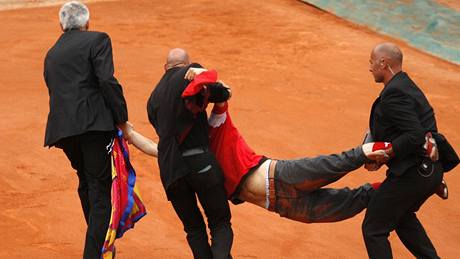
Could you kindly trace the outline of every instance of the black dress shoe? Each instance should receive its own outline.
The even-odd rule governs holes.
[[[445,180],[443,179],[440,185],[437,189],[435,193],[437,195],[444,200],[448,199],[448,188]]]

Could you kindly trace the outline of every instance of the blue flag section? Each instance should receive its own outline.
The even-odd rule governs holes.
[[[412,1],[402,0],[300,0],[309,4],[331,13],[337,16],[357,24],[365,26],[380,33],[403,40],[412,46],[423,51],[451,62],[460,65],[460,12],[446,6],[440,4],[433,0],[414,0]]]

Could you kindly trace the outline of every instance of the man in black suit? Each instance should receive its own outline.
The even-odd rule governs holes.
[[[209,137],[207,115],[205,110],[208,102],[221,102],[227,100],[230,96],[229,89],[220,84],[207,86],[206,90],[199,93],[189,98],[183,98],[182,94],[190,81],[185,79],[186,74],[189,68],[202,68],[198,63],[190,64],[188,54],[182,49],[172,49],[169,53],[164,67],[165,73],[150,96],[147,106],[149,120],[155,129],[159,137],[158,150],[158,160],[161,179],[168,198],[184,226],[184,230],[187,234],[187,239],[195,259],[224,259],[231,258],[230,254],[233,238],[230,220],[231,216],[223,181],[223,174],[216,159],[209,149]],[[196,196],[200,202],[207,217],[211,235],[211,245],[209,245],[206,227],[202,215],[198,206]]]
[[[376,46],[373,50],[370,57],[370,71],[377,83],[383,83],[384,87],[380,95],[373,104],[370,119],[370,130],[374,141],[386,141],[392,143],[392,148],[387,150],[388,155],[393,158],[388,162],[387,177],[376,192],[369,203],[362,227],[366,247],[370,258],[392,258],[391,247],[387,237],[391,231],[395,230],[400,239],[409,251],[418,258],[439,258],[434,247],[415,213],[421,206],[437,189],[441,183],[443,175],[443,169],[440,162],[434,162],[423,154],[423,145],[425,141],[425,134],[429,132],[437,132],[436,122],[433,110],[424,94],[402,69],[403,54],[395,44],[389,43],[383,43]]]
[[[114,71],[110,37],[106,33],[88,31],[89,11],[84,4],[73,1],[63,5],[59,13],[63,33],[52,48],[47,53],[44,64],[44,78],[49,91],[50,101],[50,110],[46,127],[45,146],[55,146],[62,149],[70,161],[72,166],[77,172],[79,180],[78,192],[87,225],[86,239],[83,258],[100,258],[102,248],[111,215],[111,170],[110,149],[113,135],[117,125],[123,129],[128,118],[126,105],[121,86],[113,75]]]

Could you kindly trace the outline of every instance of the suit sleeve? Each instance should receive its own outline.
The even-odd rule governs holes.
[[[383,100],[383,112],[385,117],[389,119],[389,122],[397,128],[401,135],[392,141],[392,144],[395,156],[402,158],[410,154],[416,153],[423,145],[425,140],[424,136],[425,132],[423,128],[416,112],[416,103],[410,96],[398,91],[394,91],[387,94]]]
[[[91,55],[92,59],[92,64],[103,96],[106,103],[111,110],[116,124],[123,123],[128,120],[128,115],[126,103],[123,93],[122,87],[114,76],[114,70],[111,41],[108,35],[102,32],[98,37],[93,46]]]

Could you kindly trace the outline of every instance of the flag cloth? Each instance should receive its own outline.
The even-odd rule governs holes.
[[[112,205],[111,218],[102,251],[101,259],[110,259],[114,257],[115,251],[115,239],[122,237],[125,232],[134,226],[134,224],[146,214],[146,210],[140,196],[139,191],[136,185],[136,174],[129,160],[129,153],[128,146],[122,135],[122,131],[118,130],[117,136],[114,138],[111,152],[112,174]]]

